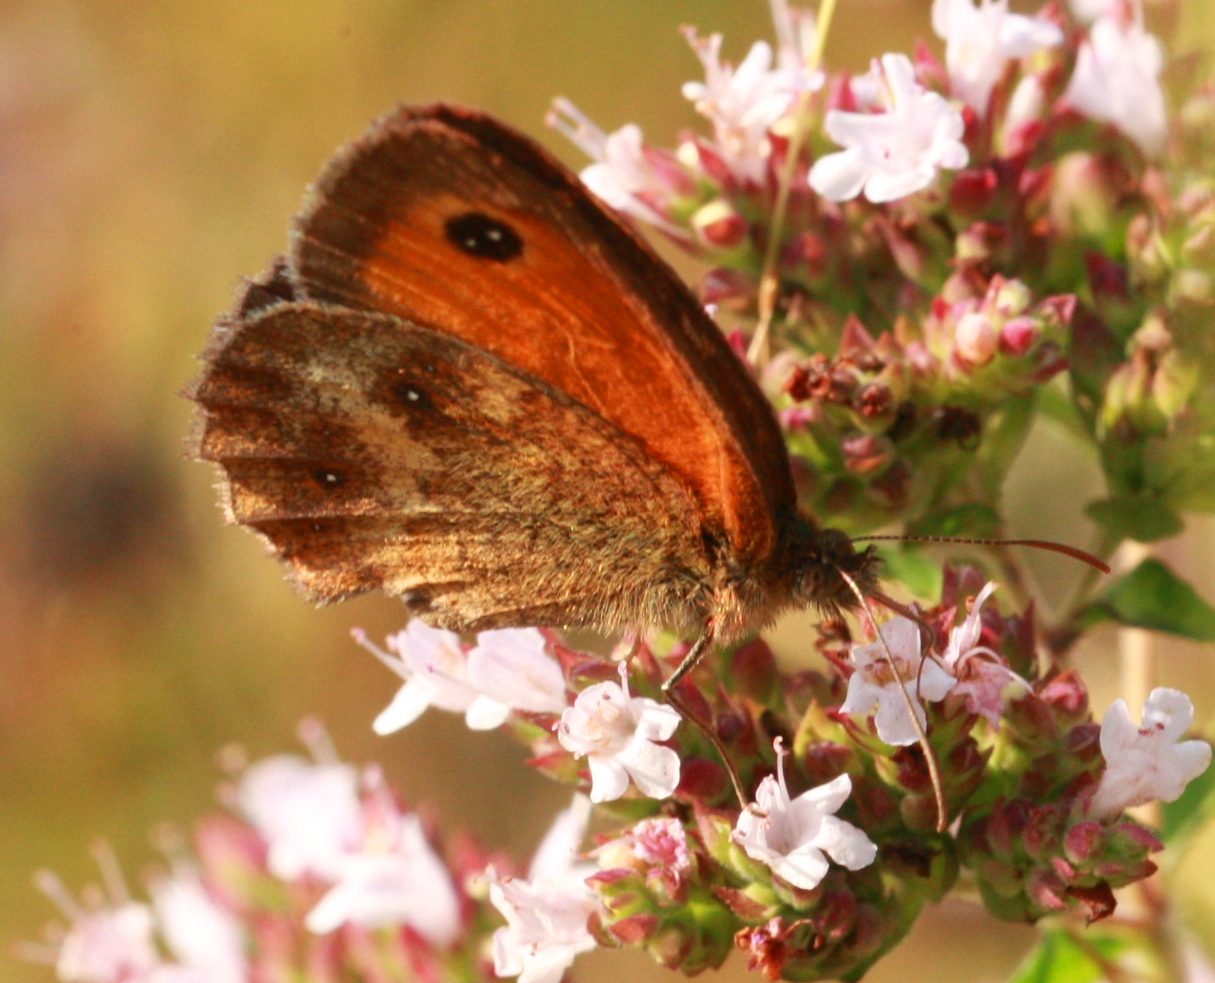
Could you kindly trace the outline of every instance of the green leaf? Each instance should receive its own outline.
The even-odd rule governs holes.
[[[1180,515],[1164,502],[1155,498],[1120,496],[1092,502],[1085,509],[1087,515],[1100,525],[1112,540],[1132,539],[1144,543],[1172,537],[1183,531],[1185,524]]]
[[[1084,629],[1103,620],[1114,620],[1124,625],[1161,631],[1200,641],[1215,641],[1215,609],[1159,560],[1149,558],[1129,573],[1115,580],[1105,592],[1088,607],[1078,620]]]
[[[922,536],[994,538],[1000,533],[1000,518],[992,508],[980,503],[969,503],[929,513],[908,526],[908,535]]]
[[[903,585],[917,598],[934,603],[941,597],[943,574],[941,565],[918,550],[904,548],[896,546],[879,546],[878,551],[883,561],[883,572],[886,577]]]
[[[1104,976],[1100,966],[1085,953],[1076,944],[1063,930],[1048,930],[1035,948],[1030,952],[1010,978],[1010,983],[1095,983]]]
[[[1206,771],[1190,782],[1180,798],[1173,802],[1162,803],[1163,822],[1161,832],[1162,838],[1167,845],[1182,845],[1209,819],[1215,814],[1215,767],[1208,767]]]

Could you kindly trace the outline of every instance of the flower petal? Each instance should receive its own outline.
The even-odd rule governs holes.
[[[680,761],[676,751],[637,736],[617,757],[641,792],[650,798],[661,799],[669,797],[678,785],[680,773]]]
[[[824,851],[836,862],[854,871],[869,866],[876,859],[877,848],[864,831],[850,823],[833,815],[823,817],[819,833],[815,838],[812,845]]]
[[[806,845],[791,852],[770,865],[773,872],[794,886],[807,890],[811,890],[818,886],[829,869],[829,865],[823,853],[813,845]]]
[[[624,766],[613,757],[592,754],[587,757],[592,781],[590,796],[592,802],[597,803],[612,801],[621,797],[628,788],[629,775]]]
[[[465,713],[465,720],[468,727],[473,730],[484,731],[496,729],[504,723],[509,716],[511,708],[503,703],[483,694],[474,699]]]
[[[870,175],[870,170],[858,148],[850,148],[843,151],[826,155],[816,160],[809,173],[809,184],[816,193],[829,200],[839,202],[853,199],[859,195]]]
[[[384,736],[395,732],[415,721],[430,705],[433,691],[415,678],[408,681],[401,687],[388,706],[373,721],[373,730],[376,734]]]

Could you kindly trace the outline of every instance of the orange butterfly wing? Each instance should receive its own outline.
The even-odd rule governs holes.
[[[521,369],[638,440],[648,454],[680,477],[695,497],[705,537],[725,537],[731,560],[750,566],[764,563],[775,551],[781,522],[794,512],[796,497],[785,447],[769,404],[719,331],[675,273],[632,231],[588,193],[574,176],[531,141],[481,113],[442,105],[399,109],[381,120],[327,165],[295,227],[289,261],[291,277],[304,298],[359,310],[380,311],[436,328]]]

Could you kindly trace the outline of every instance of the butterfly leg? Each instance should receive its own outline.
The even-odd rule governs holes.
[[[741,778],[728,753],[712,721],[703,721],[679,695],[678,685],[691,671],[695,669],[711,649],[715,638],[713,623],[709,621],[698,638],[670,678],[663,683],[662,690],[668,703],[685,719],[701,731],[714,747],[720,757],[729,777],[741,809],[747,810],[750,806]]]

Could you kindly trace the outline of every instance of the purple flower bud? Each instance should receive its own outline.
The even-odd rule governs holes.
[[[1105,844],[1105,831],[1099,822],[1089,820],[1076,824],[1067,832],[1064,842],[1064,849],[1067,856],[1073,863],[1083,864],[1102,850]]]

